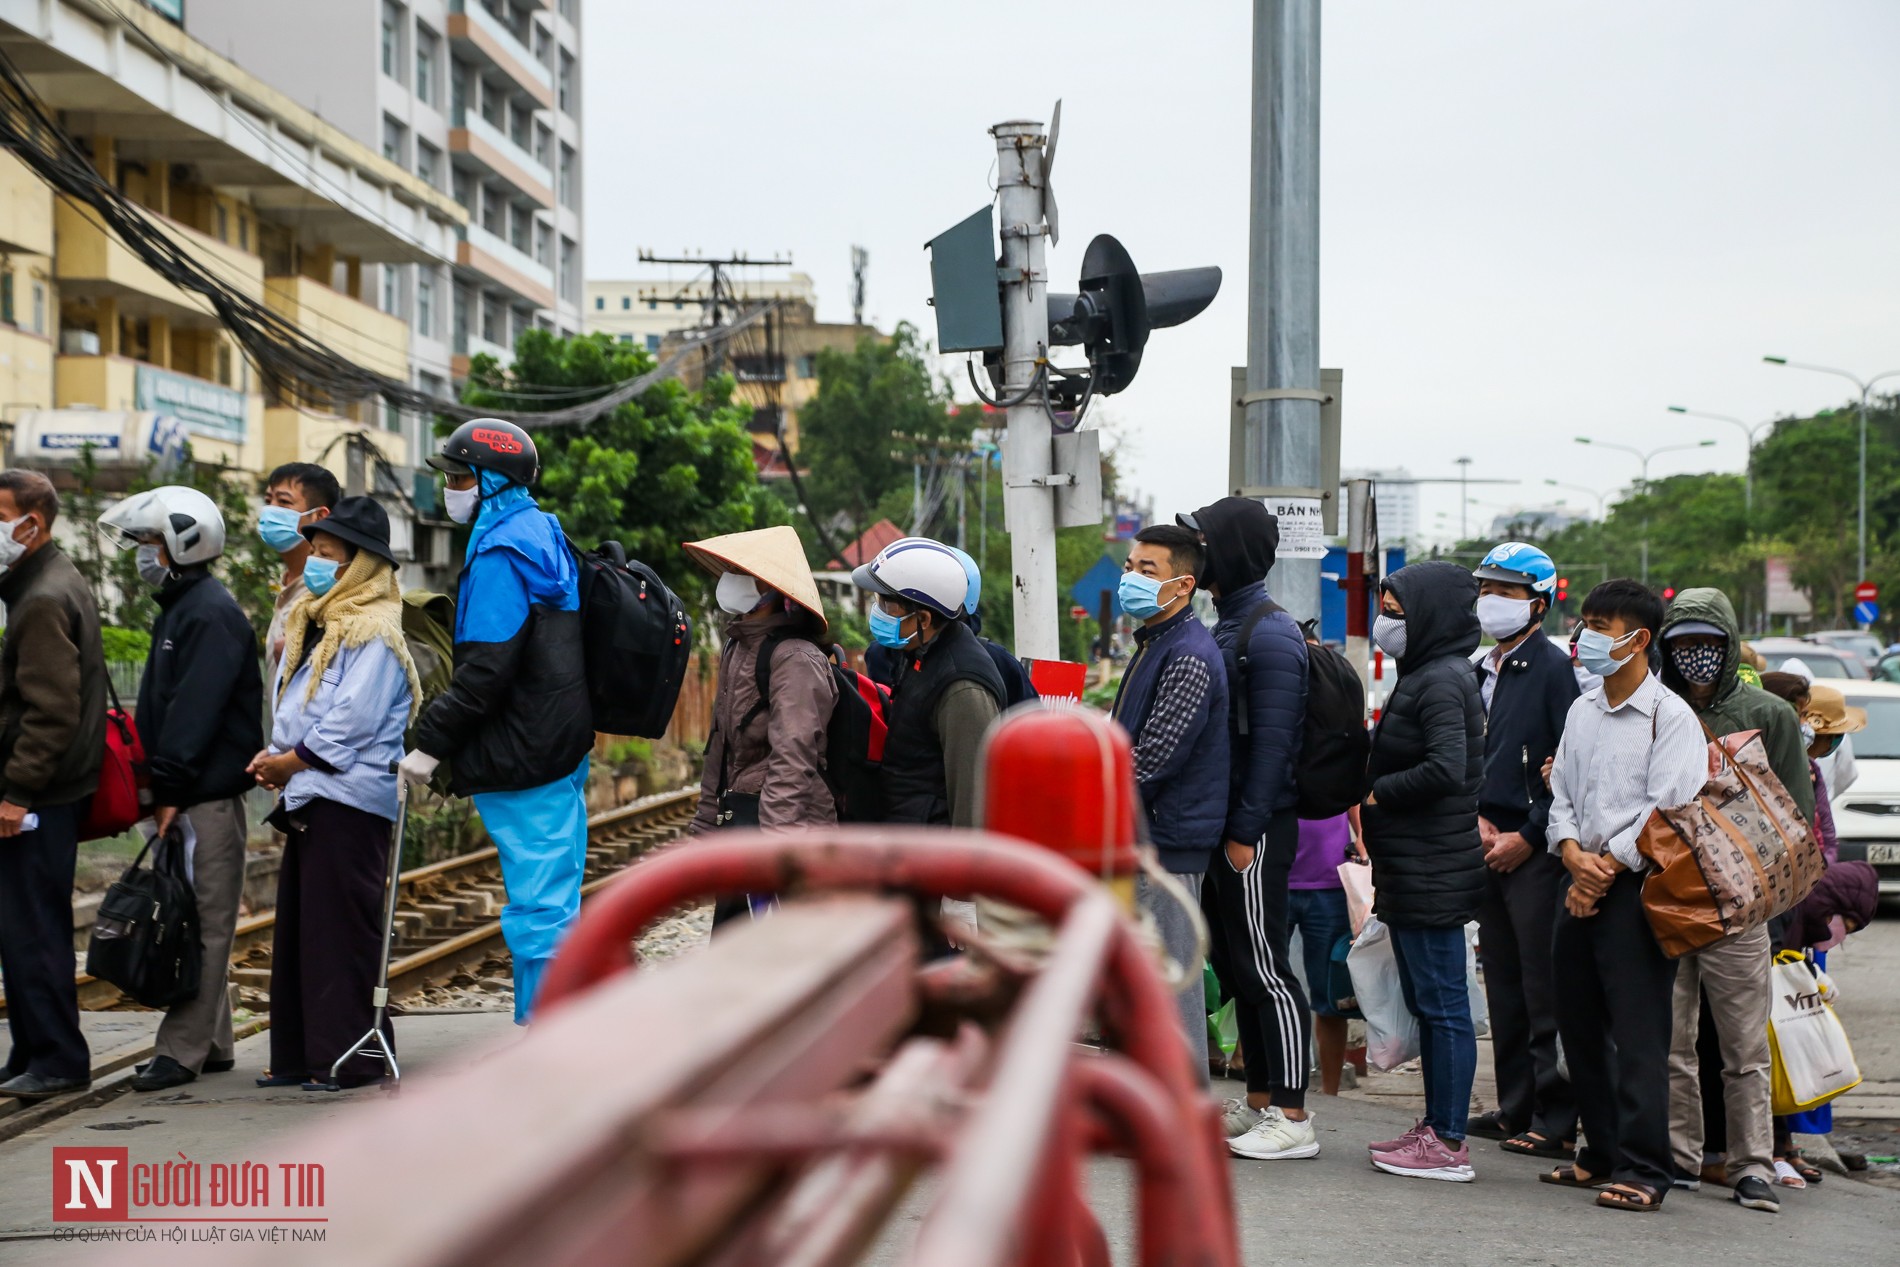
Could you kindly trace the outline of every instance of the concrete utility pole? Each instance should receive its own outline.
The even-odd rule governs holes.
[[[1245,396],[1245,468],[1247,493],[1317,517],[1325,490],[1321,490],[1321,393],[1318,339],[1319,301],[1319,182],[1320,0],[1254,0],[1248,360]],[[1283,548],[1269,582],[1274,597],[1298,621],[1319,616],[1322,548],[1294,546],[1283,523]]]
[[[1049,339],[1045,253],[1045,136],[1041,122],[1008,121],[989,129],[997,143],[997,183],[1002,262],[1004,344],[1003,383],[993,385],[1007,404],[1002,460],[1006,520],[1011,542],[1015,652],[1029,659],[1060,659],[1055,545],[1056,515],[1052,478],[1053,455],[1052,424],[1039,392],[1030,390],[1043,370]]]

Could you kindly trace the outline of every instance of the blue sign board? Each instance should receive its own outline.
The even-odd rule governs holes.
[[[1342,546],[1328,546],[1321,565],[1321,617],[1320,630],[1322,641],[1342,646],[1346,636],[1348,602],[1346,591],[1336,581],[1346,575],[1348,554]],[[1405,550],[1395,547],[1386,549],[1385,574],[1389,574],[1406,565]],[[1377,612],[1378,597],[1376,585],[1368,595],[1368,621]],[[1274,580],[1270,574],[1268,581],[1270,588]]]
[[[1870,625],[1879,619],[1880,610],[1876,601],[1860,601],[1855,604],[1854,615],[1856,622],[1862,625]]]
[[[1122,613],[1118,598],[1118,588],[1124,565],[1105,553],[1072,587],[1070,594],[1073,603],[1086,609],[1091,619],[1099,614],[1102,594],[1106,593],[1110,598],[1111,618],[1119,617]]]

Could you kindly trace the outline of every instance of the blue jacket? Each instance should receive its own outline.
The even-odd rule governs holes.
[[[1260,841],[1272,816],[1294,810],[1298,800],[1297,769],[1305,720],[1308,670],[1307,647],[1296,621],[1284,611],[1272,611],[1255,623],[1247,650],[1249,663],[1244,682],[1238,663],[1237,643],[1250,615],[1270,598],[1262,581],[1253,582],[1215,600],[1219,618],[1213,636],[1223,655],[1233,704],[1229,726],[1232,762],[1224,839],[1248,845]],[[1239,713],[1245,708],[1250,734],[1238,734]]]
[[[416,742],[420,750],[451,762],[451,790],[457,795],[524,790],[569,777],[591,748],[594,736],[587,694],[576,562],[557,519],[539,510],[526,488],[484,470],[480,476],[483,499],[459,582],[452,682],[418,720]]]
[[[269,746],[272,752],[297,751],[312,768],[293,773],[284,790],[283,803],[291,811],[319,797],[395,820],[397,809],[397,778],[389,766],[401,758],[412,693],[400,660],[383,642],[373,641],[354,647],[340,647],[329,664],[314,696],[306,699],[312,667],[307,653],[302,664],[280,666],[278,677],[290,676],[281,693],[273,682],[276,709]]]
[[[1228,767],[1227,680],[1219,649],[1190,606],[1160,625],[1136,629],[1138,649],[1121,682],[1112,713],[1135,740],[1138,783],[1151,837],[1165,869],[1177,873],[1205,873],[1213,850],[1221,845]],[[1144,731],[1159,704],[1157,688],[1176,659],[1199,660],[1208,686],[1202,707],[1190,714],[1158,720],[1163,756],[1143,752]]]
[[[1542,763],[1556,752],[1570,706],[1580,693],[1569,658],[1538,629],[1502,658],[1486,720],[1483,782],[1479,794],[1479,812],[1501,830],[1519,832],[1539,852],[1547,848],[1545,832],[1553,796],[1541,777]],[[1481,662],[1477,670],[1481,684],[1483,671]]]

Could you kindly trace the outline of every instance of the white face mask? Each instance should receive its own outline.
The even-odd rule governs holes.
[[[1375,617],[1372,638],[1387,655],[1402,659],[1407,650],[1407,629],[1404,617],[1394,617],[1382,612]]]
[[[1510,598],[1502,595],[1483,595],[1476,602],[1476,612],[1483,632],[1490,638],[1501,641],[1524,631],[1531,621],[1531,608],[1535,600]]]
[[[23,522],[31,522],[23,518],[12,521],[0,521],[0,576],[5,575],[16,564],[26,551],[27,543],[15,539],[14,534]]]
[[[467,524],[475,517],[480,502],[480,491],[478,487],[462,490],[445,487],[444,492],[445,507],[450,518],[456,523]]]
[[[716,600],[723,611],[734,616],[742,616],[752,611],[759,605],[762,596],[755,578],[745,573],[730,571],[721,575],[716,586]]]

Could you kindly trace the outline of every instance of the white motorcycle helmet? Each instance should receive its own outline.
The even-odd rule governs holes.
[[[99,518],[98,528],[107,541],[123,549],[162,541],[174,568],[179,568],[210,563],[222,554],[225,543],[225,525],[219,508],[206,493],[184,486],[164,486],[129,496]]]
[[[870,563],[853,570],[852,581],[859,588],[904,599],[928,608],[947,621],[962,616],[970,585],[963,562],[950,547],[929,539],[908,536],[888,545]]]

